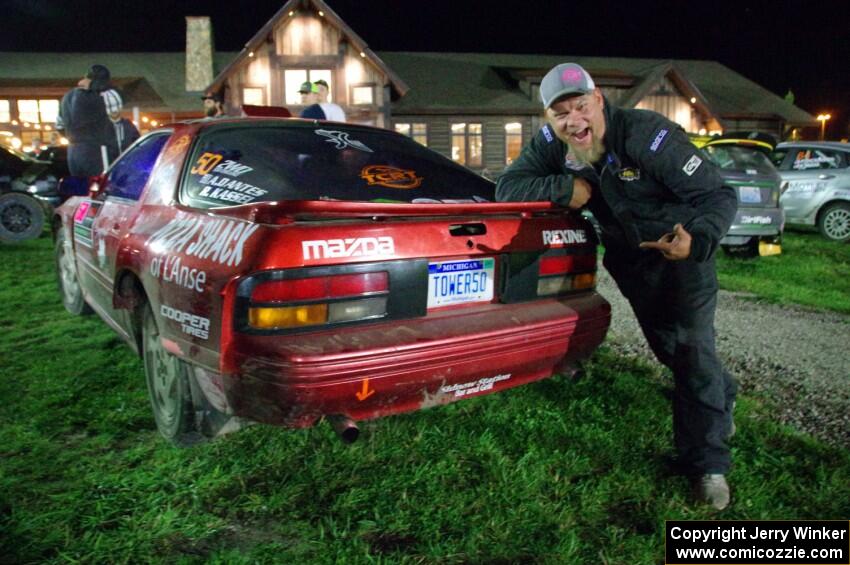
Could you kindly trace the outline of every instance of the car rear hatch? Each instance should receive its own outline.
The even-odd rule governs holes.
[[[276,423],[306,426],[325,413],[364,419],[443,403],[544,378],[586,356],[603,340],[611,317],[608,304],[595,291],[596,241],[592,226],[581,217],[553,209],[549,203],[402,204],[350,202],[294,201],[241,208],[241,213],[262,224],[273,225],[251,275],[234,282],[225,292],[232,330],[222,337],[222,373],[235,377],[225,381],[237,410]]]

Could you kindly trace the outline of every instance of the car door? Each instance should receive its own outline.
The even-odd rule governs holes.
[[[830,182],[844,164],[843,157],[840,152],[814,146],[795,146],[788,148],[788,152],[780,166],[780,170],[783,180],[788,182],[788,187],[782,196],[781,201],[788,223],[814,223],[814,217]]]
[[[89,264],[94,284],[90,286],[93,306],[120,327],[125,329],[129,327],[126,310],[113,309],[113,294],[116,258],[120,242],[132,225],[140,206],[140,197],[156,161],[170,133],[164,132],[147,136],[132,147],[117,160],[107,172],[100,205],[92,222]]]

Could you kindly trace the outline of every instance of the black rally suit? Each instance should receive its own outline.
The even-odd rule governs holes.
[[[103,99],[98,92],[88,89],[74,88],[63,96],[60,106],[60,113],[65,134],[69,141],[68,158],[69,169],[72,176],[96,176],[104,169],[101,146],[109,148],[115,144],[112,124],[108,117]]]
[[[604,138],[607,153],[593,166],[582,165],[568,154],[568,146],[555,136],[550,126],[544,126],[499,179],[496,192],[498,201],[552,201],[566,207],[572,197],[572,177],[584,178],[594,187],[588,206],[601,225],[601,237],[605,250],[603,263],[630,304],[657,359],[672,370],[674,377],[673,419],[675,444],[681,462],[689,473],[727,473],[731,459],[726,441],[731,425],[731,410],[737,387],[731,376],[722,368],[715,351],[714,317],[718,290],[713,254],[734,218],[738,200],[732,188],[724,187],[715,166],[692,145],[679,126],[653,111],[615,109],[606,98],[604,108],[606,127]],[[638,248],[641,241],[656,241],[678,222],[693,236],[690,257],[681,261],[668,261],[656,250]]]

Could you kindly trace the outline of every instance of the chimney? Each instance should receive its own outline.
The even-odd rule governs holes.
[[[186,46],[186,91],[204,91],[213,81],[213,56],[214,50],[212,24],[209,16],[186,16],[187,25]]]

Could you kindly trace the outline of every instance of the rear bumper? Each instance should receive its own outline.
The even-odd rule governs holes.
[[[736,216],[726,236],[721,240],[720,244],[732,244],[737,243],[736,238],[743,236],[774,236],[782,233],[785,220],[782,208],[743,208],[738,209]]]
[[[574,366],[575,362],[590,355],[605,337],[610,321],[610,305],[599,294],[592,292],[562,300],[546,300],[530,303],[485,305],[473,313],[466,309],[432,313],[428,317],[298,336],[237,336],[232,345],[236,372],[220,379],[229,405],[238,416],[262,422],[297,427],[310,426],[323,415],[342,414],[359,421],[448,403],[468,397],[495,392],[545,378]]]

